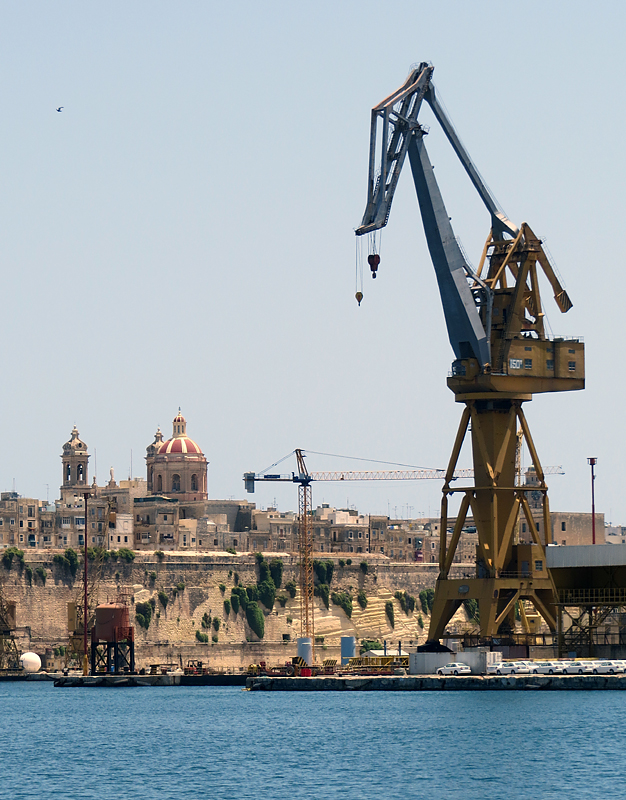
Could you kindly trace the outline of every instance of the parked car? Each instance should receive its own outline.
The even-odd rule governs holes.
[[[605,659],[591,662],[587,662],[590,666],[591,670],[593,674],[612,674],[623,673],[625,669],[624,662],[616,660],[603,660]]]
[[[506,662],[497,662],[487,666],[487,674],[507,675],[524,674],[528,674],[530,671],[528,665],[523,662],[515,662],[510,661]]]
[[[563,664],[563,674],[593,674],[592,664],[593,662],[580,660],[581,661],[572,661]]]
[[[532,669],[532,674],[562,674],[564,666],[565,666],[570,662],[548,661],[544,661],[542,662],[533,662]]]
[[[438,675],[454,675],[471,674],[471,668],[466,664],[458,662],[452,662],[436,670]]]

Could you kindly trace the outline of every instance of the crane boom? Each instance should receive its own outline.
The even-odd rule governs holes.
[[[367,203],[361,224],[356,231],[358,237],[386,226],[401,171],[408,154],[429,250],[437,278],[449,338],[455,357],[450,387],[455,391],[463,377],[463,391],[503,391],[501,378],[487,380],[476,377],[483,375],[509,375],[510,371],[520,369],[519,348],[513,341],[528,336],[546,342],[537,276],[537,264],[542,269],[552,287],[557,306],[563,314],[573,305],[557,277],[539,240],[525,222],[520,229],[507,218],[479,173],[439,100],[432,81],[433,65],[423,62],[413,69],[401,87],[372,109]],[[474,272],[457,241],[423,141],[429,130],[419,123],[418,116],[424,100],[429,105],[491,217],[491,229],[478,270]],[[531,366],[532,373],[524,372],[526,391],[537,392],[583,388],[582,369],[577,368],[574,374],[545,375],[545,369]],[[539,345],[535,364],[555,362],[548,356],[553,348]],[[577,363],[581,366],[583,350],[577,347]],[[514,291],[507,282],[507,269],[512,279]],[[490,265],[484,278],[482,273],[486,260]]]

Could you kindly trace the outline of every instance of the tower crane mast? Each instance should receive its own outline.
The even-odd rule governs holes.
[[[412,69],[404,85],[372,109],[367,203],[357,237],[375,232],[387,224],[400,173],[408,155],[428,247],[435,272],[454,358],[448,385],[464,409],[444,480],[441,514],[440,565],[428,640],[438,641],[452,615],[465,599],[478,600],[482,635],[488,638],[513,621],[516,602],[529,599],[553,631],[555,627],[554,584],[546,567],[544,547],[550,540],[550,519],[545,476],[521,405],[537,393],[584,389],[584,343],[577,338],[550,338],[546,333],[538,278],[541,271],[552,288],[557,308],[564,313],[573,306],[537,236],[526,222],[517,227],[502,211],[480,175],[437,98],[432,79],[434,66],[424,61]],[[424,142],[429,131],[417,120],[424,101],[428,104],[490,215],[491,227],[476,271],[469,264],[455,236]],[[543,499],[544,542],[539,539],[526,494],[529,489],[516,483],[516,450],[522,445],[517,435],[518,424],[531,456]],[[466,515],[471,509],[478,535],[476,577],[459,582],[448,577]],[[534,538],[533,562],[542,572],[528,576],[520,565],[528,562],[513,541],[520,510],[524,515]],[[452,488],[458,457],[470,426],[474,466],[473,485]],[[463,494],[450,544],[446,539],[449,497],[456,492]],[[380,258],[371,267],[375,276]]]

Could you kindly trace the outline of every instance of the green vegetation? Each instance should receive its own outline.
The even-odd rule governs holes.
[[[259,593],[257,585],[251,585],[246,588],[246,592],[247,596],[250,601],[259,601]]]
[[[360,566],[360,568],[364,575],[368,575],[369,566],[367,561],[361,561]]]
[[[153,605],[149,602],[139,602],[141,603],[136,603],[135,608],[136,613],[135,617],[139,626],[147,630],[149,627],[153,611]]]
[[[276,558],[278,559],[273,559],[270,563],[270,571],[271,577],[275,585],[276,589],[281,589],[284,567],[283,560]]]
[[[338,561],[338,564],[340,568],[344,568],[346,564],[345,560],[340,558]]]
[[[212,637],[212,641],[214,644],[218,643],[218,636],[217,634],[213,634]]]
[[[254,555],[256,560],[258,564],[261,564],[265,559],[264,555],[260,552],[256,552]]]
[[[132,563],[135,558],[135,553],[131,550],[127,548],[120,548],[117,552],[117,557],[121,560],[127,563]]]
[[[149,579],[152,584],[156,581],[157,575],[157,573],[153,571],[149,573]]]
[[[185,583],[181,581],[176,586],[177,591],[184,591],[185,589]]]
[[[360,644],[360,653],[361,655],[372,650],[383,650],[383,644],[377,640],[371,640],[363,639]]]
[[[207,629],[211,627],[212,620],[210,615],[206,612],[203,615],[201,622],[202,628]]]
[[[240,606],[240,600],[239,596],[236,592],[235,587],[231,591],[231,602],[234,613],[238,614]]]
[[[71,573],[72,577],[75,577],[79,563],[78,554],[70,547],[65,550],[63,554],[55,554],[52,562],[58,565],[66,571]]]
[[[26,565],[25,567],[25,571],[26,577],[29,583],[29,585],[33,585],[32,584],[33,569],[29,566],[31,565]]]
[[[259,560],[257,556],[257,562],[259,569],[259,578],[257,583],[261,583],[271,579],[271,575],[269,561],[268,563],[262,555],[261,560]]]
[[[418,616],[418,623],[421,629],[425,628],[424,627],[424,622],[421,612]]]
[[[220,583],[218,586],[218,587],[222,593],[224,593],[226,589],[226,587],[224,583]]]
[[[234,548],[230,547],[229,547],[224,551],[230,554],[235,555],[237,554],[237,552]],[[230,578],[230,575],[229,576]]]
[[[359,590],[357,597],[357,600],[361,608],[364,609],[367,607],[368,601],[365,593],[363,590]]]
[[[44,586],[46,585],[47,571],[42,567],[40,566],[35,569],[35,574],[40,577]]]
[[[99,546],[95,547],[88,547],[87,553],[88,561],[91,562],[99,561],[106,562],[111,558],[111,552],[102,547]]]
[[[328,584],[322,583],[315,586],[314,591],[314,595],[321,598],[326,608],[329,609],[330,588]]]
[[[202,633],[200,630],[196,630],[195,633],[196,638],[199,642],[203,643],[208,644],[209,640],[209,638],[208,634]]]
[[[468,615],[470,621],[479,621],[479,610],[478,601],[470,598],[463,601],[463,605]]]
[[[282,594],[276,596],[276,600],[283,608],[285,607],[288,600],[288,596]]]
[[[426,589],[419,592],[419,597],[421,608],[424,613],[429,614],[432,608],[434,601],[434,594],[435,594],[433,589]]]
[[[270,576],[270,578],[258,584],[257,590],[258,594],[258,598],[268,610],[272,610],[274,605],[276,593],[276,588],[273,581]]]
[[[288,616],[286,619],[288,625],[293,623],[293,618]]]
[[[297,583],[293,580],[289,580],[285,585],[285,589],[291,597],[292,599],[295,598],[297,590]]]
[[[264,636],[264,615],[257,602],[252,601],[248,603],[246,610],[246,618],[251,629],[257,636],[261,640]]]
[[[332,603],[342,608],[348,618],[351,618],[353,606],[352,601],[352,597],[348,594],[344,592],[333,592],[331,596]]]
[[[313,563],[314,570],[317,578],[320,584],[326,584],[330,586],[334,570],[334,562],[331,560],[326,560],[322,561],[316,560]]]
[[[167,607],[169,600],[168,594],[163,590],[158,591],[158,598],[160,602],[164,609],[164,611]]]
[[[21,550],[15,547],[9,547],[4,550],[2,557],[2,563],[7,570],[11,570],[12,563],[15,556],[18,560],[20,569],[24,568],[24,551]]]
[[[227,597],[224,601],[224,612],[226,617],[228,617],[230,613],[231,607],[231,603],[230,601]]]
[[[217,616],[213,620],[212,624],[214,629],[216,633],[218,632],[220,627],[221,621]]]
[[[234,584],[237,585],[239,584],[239,574],[236,572],[234,572],[233,577]]]
[[[228,572],[228,577],[231,578],[233,573],[233,572],[231,568]]]
[[[385,612],[389,620],[391,627],[394,628],[395,626],[394,610],[393,601],[387,601],[385,605]]]
[[[156,550],[154,554],[156,558],[160,561],[162,561],[163,560],[165,555],[163,551],[159,550]]]
[[[346,564],[349,566],[351,566],[352,562],[352,559],[348,558],[346,561]]]
[[[403,612],[407,615],[415,609],[416,600],[414,596],[408,594],[406,591],[404,592],[397,591],[394,596],[399,602]]]

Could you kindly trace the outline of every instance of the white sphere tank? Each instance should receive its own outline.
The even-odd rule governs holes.
[[[26,652],[20,656],[20,666],[26,673],[36,673],[41,667],[41,659],[35,652]]]

